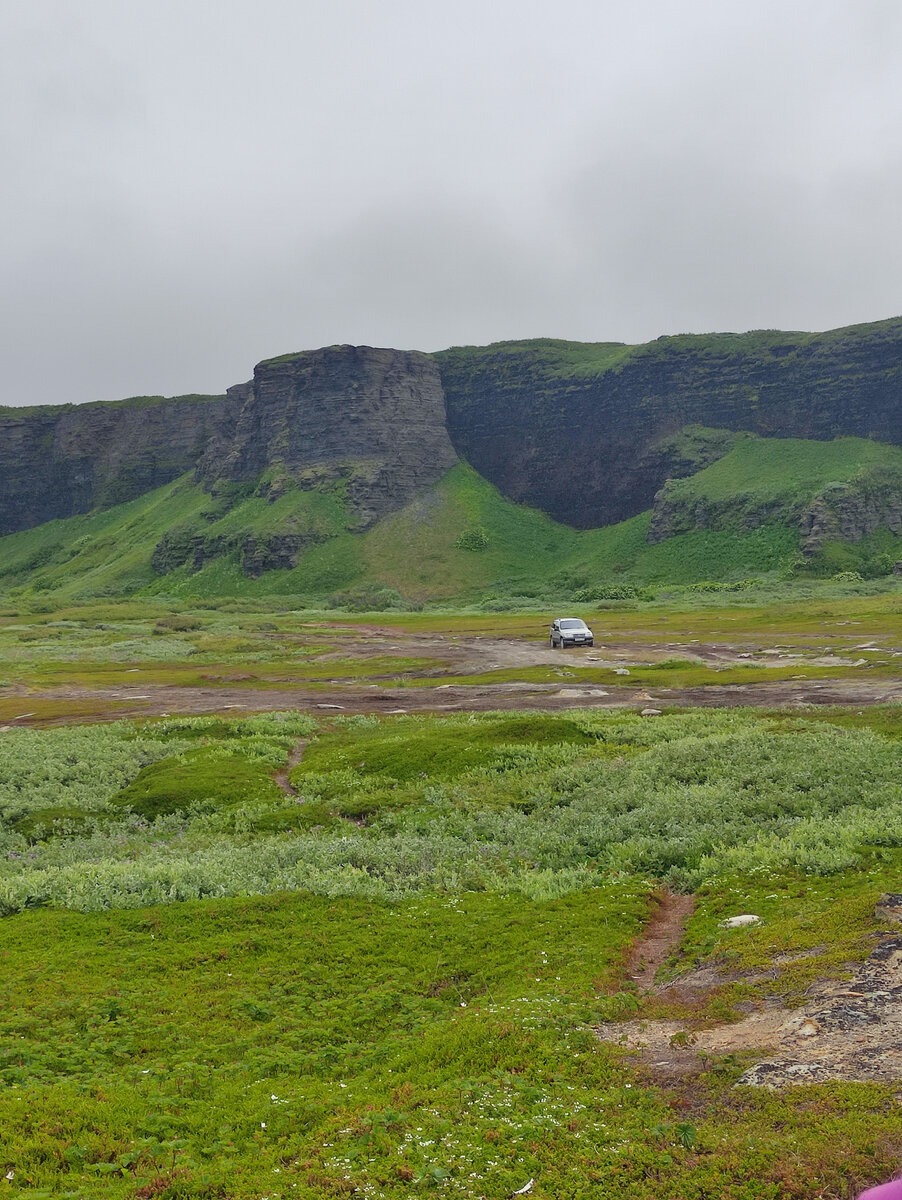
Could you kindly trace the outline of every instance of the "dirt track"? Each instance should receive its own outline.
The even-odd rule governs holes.
[[[858,706],[902,702],[902,681],[873,683],[848,680],[815,681],[802,686],[796,681],[677,689],[656,688],[653,694],[640,688],[619,687],[615,692],[592,686],[558,687],[554,685],[518,684],[372,689],[352,686],[316,691],[283,687],[267,690],[232,687],[206,688],[167,686],[45,689],[40,694],[40,701],[72,702],[74,706],[101,709],[110,704],[110,720],[156,715],[296,709],[313,712],[394,714],[399,713],[546,709],[553,710],[581,707],[619,708],[712,707],[748,706],[770,708],[798,705],[841,705]],[[24,689],[7,689],[6,697],[21,696],[22,713],[9,718],[8,724],[31,725],[69,722],[73,717],[59,712],[50,717],[27,711],[35,696]]]
[[[536,637],[514,638],[409,632],[375,626],[335,626],[329,633],[341,636],[340,648],[274,671],[252,687],[240,668],[211,670],[209,685],[152,684],[139,681],[99,687],[53,686],[37,689],[23,685],[4,688],[7,715],[5,727],[157,715],[288,709],[341,713],[453,712],[516,709],[564,709],[572,707],[631,708],[839,705],[867,706],[902,701],[902,649],[860,641],[862,631],[824,632],[796,639],[796,643],[764,646],[748,641],[667,642],[642,635],[588,648],[553,651],[537,629]],[[675,658],[714,669],[745,665],[760,668],[798,668],[801,674],[791,679],[684,687],[630,684],[630,669]],[[366,678],[341,678],[343,666],[351,660],[385,659],[387,666],[398,655],[426,664],[415,671]],[[882,655],[884,664],[899,659],[899,675],[856,673],[861,652]],[[608,669],[621,672],[616,683],[594,684],[578,677],[573,668]],[[810,666],[850,669],[848,678],[805,678],[803,671]],[[550,683],[516,679],[516,671],[547,667],[559,678]],[[315,680],[304,678],[305,662],[314,661],[319,673]],[[503,681],[485,681],[484,673],[502,669],[508,677]],[[334,664],[336,678],[322,681],[322,666]],[[457,682],[438,683],[443,674]],[[417,677],[430,680],[429,685],[417,685]],[[40,711],[53,702],[54,712]]]
[[[777,996],[768,996],[740,1022],[694,1029],[691,1020],[628,1020],[595,1027],[600,1039],[622,1045],[636,1053],[645,1071],[660,1084],[699,1074],[705,1070],[705,1056],[754,1051],[763,1056],[740,1077],[741,1083],[781,1090],[793,1084],[837,1080],[897,1084],[902,1077],[902,937],[897,929],[902,917],[902,895],[890,895],[876,915],[896,927],[873,933],[874,950],[849,979],[823,979],[810,985],[804,1006],[787,1010]],[[679,977],[675,982],[654,986],[654,969],[679,942],[684,918],[691,910],[691,898],[665,895],[633,954],[641,970],[631,976],[643,990],[684,1001],[694,991],[699,999],[729,979],[718,966],[706,966]],[[780,966],[794,960],[791,955],[774,959],[774,979]],[[819,952],[806,951],[799,958]]]

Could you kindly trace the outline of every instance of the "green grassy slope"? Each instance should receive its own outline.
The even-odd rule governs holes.
[[[749,435],[739,438],[727,454],[690,478],[670,481],[667,486],[668,494],[693,500],[704,499],[716,502],[731,501],[740,496],[758,504],[784,502],[788,507],[792,502],[810,500],[831,482],[845,482],[876,468],[890,468],[902,474],[902,449],[865,439],[848,437],[825,441],[788,438],[759,438]]]
[[[687,530],[651,545],[648,541],[651,512],[603,529],[578,532],[533,509],[510,502],[465,463],[455,467],[439,483],[365,533],[352,533],[341,487],[333,483],[306,489],[266,476],[255,489],[234,489],[210,496],[189,475],[127,504],[103,512],[56,521],[0,539],[0,591],[50,592],[64,599],[138,593],[186,597],[278,595],[323,598],[356,590],[391,599],[392,590],[411,601],[569,595],[581,588],[621,583],[681,585],[703,580],[728,580],[788,570],[798,555],[798,517],[803,508],[832,485],[872,480],[902,480],[902,449],[849,437],[826,442],[739,436],[724,457],[689,478],[669,481],[661,498]],[[896,536],[882,528],[860,543],[827,546],[822,557],[831,569],[856,569],[865,562],[902,556]],[[297,537],[307,540],[295,567],[254,572],[248,552]]]
[[[341,491],[290,488],[273,501],[259,494],[210,497],[188,476],[134,501],[101,513],[56,521],[0,539],[0,587],[6,590],[22,587],[73,597],[143,591],[180,595],[326,595],[361,581],[392,587],[414,597],[478,594],[500,580],[527,580],[554,570],[577,547],[579,535],[535,511],[512,504],[462,463],[434,488],[365,534],[350,534]],[[269,570],[256,579],[242,570],[240,549],[228,544],[249,535],[262,539],[308,533],[322,540],[312,545],[293,569]],[[226,548],[195,569],[192,561],[160,575],[151,564],[151,555],[165,536],[173,544],[195,536],[215,551],[217,540]],[[455,542],[469,534],[482,548],[460,549]]]

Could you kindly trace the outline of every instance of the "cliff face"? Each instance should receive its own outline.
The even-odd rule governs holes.
[[[600,365],[594,369],[586,347],[561,342],[512,343],[482,348],[461,348],[436,354],[445,391],[451,437],[459,453],[509,497],[539,507],[559,520],[583,529],[616,522],[651,507],[656,493],[673,471],[673,459],[660,444],[688,424],[755,432],[765,436],[826,439],[849,434],[902,445],[902,319],[815,335],[771,332],[665,338],[641,347],[597,347]]]
[[[191,469],[211,437],[234,424],[237,405],[228,397],[182,397],[166,400],[159,398],[110,404],[103,403],[36,409],[0,409],[0,534],[28,528],[43,522],[121,503],[171,480]]]
[[[365,528],[382,515],[403,506],[413,494],[437,480],[458,460],[447,432],[443,391],[434,360],[425,354],[342,345],[260,363],[251,382],[229,390],[229,397],[240,407],[234,431],[210,442],[198,465],[198,478],[211,489],[220,481],[249,482],[274,465],[304,487],[331,480],[346,480],[348,505],[357,528]]]
[[[610,524],[648,509],[667,479],[688,475],[727,451],[723,431],[752,431],[765,436],[825,439],[853,435],[902,445],[902,318],[818,335],[773,332],[666,338],[638,347],[541,341],[449,350],[434,356],[344,345],[271,360],[257,366],[252,382],[230,389],[225,397],[188,397],[40,409],[0,409],[0,534],[122,502],[195,468],[205,487],[254,481],[266,470],[307,487],[340,482],[356,528],[364,528],[439,478],[461,455],[509,498],[529,504],[578,529]],[[687,436],[686,426],[709,428]]]
[[[902,533],[902,473],[883,470],[861,480],[833,484],[817,497],[801,516],[799,524],[801,550],[806,557],[812,557],[820,552],[825,542],[834,540],[852,542],[857,542],[882,527],[897,535]]]
[[[402,506],[418,490],[437,480],[457,459],[446,429],[443,391],[434,361],[423,354],[345,345],[260,363],[250,383],[232,387],[224,397],[186,397],[38,409],[0,409],[0,533],[14,532],[49,520],[123,503],[194,468],[200,481],[211,490],[221,481],[250,482],[271,467],[287,473],[306,486],[345,480],[349,508],[357,527],[364,528],[382,514]]]

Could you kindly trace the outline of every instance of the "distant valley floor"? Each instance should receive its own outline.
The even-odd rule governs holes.
[[[230,656],[227,661],[194,662],[199,654],[180,662],[57,662],[9,681],[0,693],[0,728],[57,725],[73,722],[188,714],[257,712],[296,709],[322,715],[583,708],[590,707],[658,710],[676,707],[780,707],[796,705],[866,705],[902,703],[902,636],[880,624],[838,621],[812,631],[737,629],[734,641],[724,634],[676,641],[651,628],[652,614],[646,612],[635,630],[619,628],[591,648],[554,651],[544,639],[539,618],[498,619],[498,626],[512,625],[508,637],[460,627],[465,618],[450,618],[444,631],[324,620],[313,626],[295,622],[296,654],[290,659]],[[617,614],[617,625],[626,625],[628,614]]]

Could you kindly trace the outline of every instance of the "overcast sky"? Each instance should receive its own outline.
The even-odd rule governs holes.
[[[758,328],[823,329],[902,313],[902,4],[897,0],[442,0],[0,0],[0,334],[3,404],[79,402],[138,394],[215,392],[249,377],[256,360],[341,341],[422,349],[534,336],[636,342],[668,333]]]

